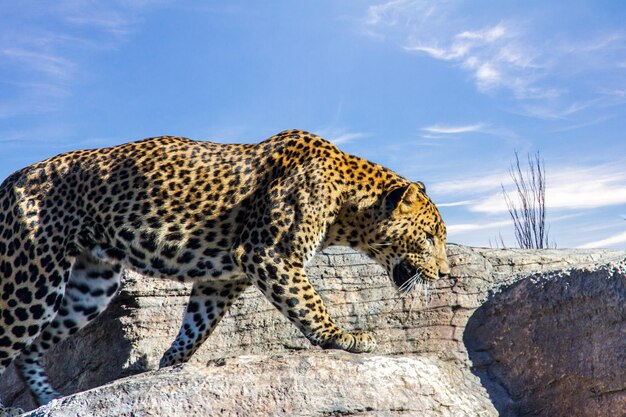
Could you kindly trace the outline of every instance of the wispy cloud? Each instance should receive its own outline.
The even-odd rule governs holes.
[[[463,125],[435,125],[422,128],[423,131],[430,133],[447,135],[448,134],[460,134],[464,133],[479,132],[486,126],[482,123],[475,123],[477,124]]]
[[[626,232],[622,232],[617,234],[616,234],[604,239],[593,241],[579,246],[579,248],[587,249],[594,248],[601,248],[608,247],[619,244],[626,243]]]
[[[468,178],[458,179],[437,182],[432,184],[429,189],[438,194],[445,195],[453,195],[457,196],[462,195],[467,195],[469,190],[472,194],[484,195],[500,188],[501,184],[510,180],[507,172],[492,172],[490,173],[484,173],[478,176]]]
[[[587,33],[587,38],[580,39],[580,32],[556,35],[539,20],[511,18],[504,15],[490,19],[467,15],[467,1],[452,1],[430,2],[419,0],[392,0],[368,8],[363,23],[368,32],[398,44],[408,52],[447,62],[469,74],[479,92],[490,94],[501,91],[511,92],[511,97],[523,104],[516,112],[527,116],[553,120],[564,118],[593,106],[599,106],[608,102],[595,100],[601,94],[595,89],[601,85],[596,79],[608,79],[597,74],[614,74],[609,78],[617,81],[622,77],[616,73],[626,60],[626,33],[608,28],[602,33]],[[574,77],[583,75],[588,82],[573,85],[570,79],[568,87],[563,87],[563,77]],[[609,83],[611,91],[623,91],[623,83],[616,81]],[[583,92],[590,100],[571,98]]]
[[[369,7],[364,22],[371,32],[385,33],[390,32],[399,33],[397,40],[406,51],[424,54],[433,58],[453,63],[471,74],[478,89],[484,93],[499,88],[510,89],[518,98],[542,98],[558,94],[557,90],[539,86],[537,82],[543,70],[543,65],[539,62],[536,49],[529,45],[519,24],[509,20],[504,20],[477,28],[471,28],[468,23],[456,15],[458,4],[447,2],[430,3],[422,1],[395,0]]]
[[[446,228],[448,233],[456,234],[460,234],[478,230],[496,229],[505,226],[509,226],[512,224],[510,219],[505,221],[501,221],[484,223],[473,223],[451,224],[447,225]]]
[[[408,42],[403,48],[408,51],[424,53],[436,59],[455,62],[472,74],[478,89],[482,91],[488,91],[495,88],[502,87],[510,89],[519,97],[539,96],[544,97],[548,92],[531,85],[534,81],[527,70],[531,69],[535,72],[540,68],[527,48],[522,45],[519,40],[519,34],[507,24],[501,22],[494,25],[473,31],[465,30],[456,34],[450,39],[444,39],[432,45],[421,39],[415,39]]]
[[[547,172],[546,201],[546,208],[554,210],[570,210],[591,209],[626,204],[626,160],[622,162],[588,167],[581,166],[553,167]],[[506,213],[508,210],[502,194],[502,184],[513,197],[515,193],[510,174],[507,172],[489,174],[474,178],[435,183],[429,188],[440,195],[453,195],[457,198],[466,198],[472,202],[467,205],[470,211],[492,215]]]
[[[88,57],[104,48],[110,48],[122,42],[138,25],[141,13],[148,8],[164,2],[131,2],[114,0],[109,2],[97,2],[89,0],[61,0],[42,8],[34,2],[12,6],[5,5],[3,11],[8,17],[0,29],[0,76],[10,88],[0,101],[0,118],[8,118],[24,114],[35,114],[58,110],[66,98],[70,96],[81,81],[88,65]]]
[[[467,206],[472,204],[474,200],[463,200],[461,201],[455,201],[447,203],[437,203],[438,208],[439,207],[452,207]]]
[[[381,4],[373,5],[368,7],[365,19],[365,23],[372,26],[407,26],[413,23],[417,23],[422,22],[431,17],[437,9],[437,6],[428,2],[417,0],[392,0]],[[411,13],[407,13],[410,9]]]
[[[23,68],[57,80],[67,80],[71,75],[75,68],[75,64],[71,60],[55,54],[12,47],[0,50],[0,55],[7,61],[11,61]]]
[[[324,129],[320,129],[314,132],[315,133],[336,145],[340,145],[352,142],[356,140],[365,138],[371,135],[367,133],[361,132],[353,132],[345,129],[337,128],[326,128]]]
[[[601,116],[596,118],[578,123],[568,125],[558,128],[552,129],[551,132],[562,132],[571,131],[601,124],[611,119],[611,116]]]

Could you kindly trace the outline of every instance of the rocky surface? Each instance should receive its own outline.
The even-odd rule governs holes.
[[[61,403],[78,407],[83,411],[65,415],[107,415],[85,413],[85,407],[116,401],[135,407],[143,406],[142,393],[154,378],[154,394],[176,399],[184,409],[199,400],[207,409],[208,393],[198,395],[206,400],[194,399],[205,387],[206,372],[233,391],[223,397],[236,396],[241,404],[250,394],[231,372],[229,366],[246,370],[252,379],[264,377],[274,361],[291,373],[266,390],[266,396],[284,408],[304,376],[296,372],[300,363],[315,363],[308,375],[316,379],[315,369],[329,369],[324,407],[311,411],[312,415],[342,415],[327,406],[347,406],[349,398],[359,398],[361,408],[345,408],[352,415],[402,415],[405,406],[399,394],[378,407],[376,400],[368,400],[367,381],[345,381],[349,368],[369,369],[369,377],[380,373],[407,387],[403,393],[412,393],[415,404],[439,404],[438,411],[419,415],[444,415],[452,397],[468,401],[454,407],[468,407],[459,415],[564,415],[596,415],[591,403],[618,410],[626,410],[624,356],[626,349],[624,272],[619,263],[626,258],[624,251],[555,250],[533,251],[484,249],[450,245],[448,252],[453,275],[405,298],[399,297],[381,268],[366,258],[348,249],[333,248],[318,256],[309,270],[311,281],[325,299],[333,316],[344,328],[374,331],[380,346],[375,355],[347,355],[311,350],[307,340],[253,289],[247,290],[187,366],[138,376],[57,402],[37,411],[55,413]],[[56,347],[46,360],[52,380],[61,392],[74,393],[156,367],[159,359],[176,335],[190,289],[172,282],[147,279],[128,273],[123,290],[105,315],[74,337]],[[4,403],[31,409],[35,406],[13,372],[6,372],[0,387]],[[589,411],[565,414],[558,406],[567,397],[573,406],[585,405]],[[396,377],[385,374],[390,359],[401,369],[419,372]],[[199,371],[204,363],[226,357],[226,366]],[[175,386],[187,387],[180,392],[159,381],[169,381]],[[356,396],[358,390],[349,383],[362,383],[362,397]],[[416,405],[404,414],[408,415],[428,406]],[[232,409],[230,415],[243,415],[244,409]],[[435,379],[443,386],[433,386]]]
[[[493,409],[478,381],[465,375],[457,366],[432,358],[425,357],[417,358],[362,355],[352,355],[342,352],[324,352],[317,350],[304,354],[300,352],[292,354],[244,356],[212,363],[208,366],[192,364],[147,373],[115,382],[97,390],[87,391],[53,403],[33,414],[39,417],[67,417],[70,409],[73,416],[199,416],[264,416],[277,415],[300,416],[357,416],[361,415],[412,416],[494,416]]]
[[[471,317],[465,331],[465,341],[476,372],[489,390],[496,406],[505,416],[626,416],[626,261],[599,267],[576,269],[570,271],[535,275],[517,282],[484,303]]]

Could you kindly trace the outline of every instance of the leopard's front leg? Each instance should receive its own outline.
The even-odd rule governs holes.
[[[317,345],[325,349],[340,349],[355,353],[370,352],[376,347],[376,341],[369,332],[347,332],[338,327],[329,314],[323,301],[309,282],[307,278],[301,263],[276,256],[267,256],[264,249],[257,249],[241,258],[244,269],[253,283],[280,312],[299,328],[312,344]]]

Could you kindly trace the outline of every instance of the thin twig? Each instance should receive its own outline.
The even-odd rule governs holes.
[[[517,202],[512,198],[502,185],[503,194],[510,215],[514,224],[515,236],[520,248],[535,249],[548,248],[548,230],[546,226],[545,195],[546,186],[545,171],[545,166],[538,151],[534,156],[528,155],[528,169],[525,174],[519,161],[519,155],[515,151],[515,160],[510,169],[510,174],[517,191]]]

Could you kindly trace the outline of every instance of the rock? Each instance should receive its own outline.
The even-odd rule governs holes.
[[[529,359],[524,366],[530,366],[532,356],[523,351],[503,350],[501,343],[492,344],[491,339],[514,343],[508,337],[485,331],[500,321],[511,326],[518,326],[530,346],[535,342],[525,330],[534,316],[522,320],[522,311],[541,310],[544,318],[559,310],[551,303],[558,290],[544,296],[520,298],[520,304],[508,303],[510,311],[489,308],[515,287],[574,268],[580,271],[602,270],[599,266],[623,260],[626,256],[624,251],[556,250],[535,251],[482,249],[450,245],[448,251],[452,269],[451,277],[437,282],[404,298],[398,296],[383,270],[367,258],[349,249],[332,248],[319,255],[309,269],[310,279],[326,301],[332,315],[343,328],[374,331],[379,345],[376,354],[415,365],[427,363],[436,369],[444,384],[460,384],[473,398],[469,404],[483,404],[478,398],[487,399],[487,394],[479,384],[480,380],[500,412],[512,416],[558,398],[543,398],[539,386],[524,391],[527,381],[507,366],[497,367],[510,354]],[[98,386],[122,377],[153,369],[177,333],[190,288],[173,282],[149,279],[128,273],[121,293],[104,315],[78,334],[55,348],[45,359],[52,380],[62,393],[74,393]],[[233,307],[213,334],[183,370],[221,358],[238,363],[240,356],[256,355],[269,363],[279,357],[288,367],[311,356],[321,364],[329,355],[314,347],[254,289],[249,289]],[[570,325],[568,336],[578,334],[602,336],[593,329],[608,329],[597,324],[605,318],[612,317],[614,329],[623,329],[625,314],[606,315],[603,309],[594,315],[590,309],[588,315],[560,323],[561,329]],[[31,409],[35,406],[14,373],[6,372],[0,387],[5,404]],[[131,388],[134,378],[173,377],[165,370],[114,383],[120,392]],[[617,295],[610,299],[612,309],[618,312],[626,305],[625,293],[618,288]],[[590,285],[602,293],[601,287],[614,285],[612,279],[589,278]],[[472,412],[460,415],[497,415],[495,409],[481,406]],[[367,358],[373,370],[379,365],[377,357],[363,355],[356,358]],[[345,371],[335,373],[334,383],[343,384]],[[429,373],[415,383],[430,387]],[[622,367],[625,362],[614,355],[606,358]],[[574,307],[587,301],[583,296],[571,299]],[[617,371],[611,390],[618,389],[620,378]],[[247,392],[236,391],[231,394],[243,401]],[[348,363],[344,356],[329,356],[336,362]],[[433,399],[415,395],[416,403]],[[258,359],[252,368],[261,370],[262,359]],[[469,372],[472,361],[476,364],[475,375]],[[442,377],[451,374],[453,368],[460,377]],[[549,364],[534,363],[536,367],[550,368]],[[109,385],[97,390],[112,393]],[[300,351],[291,357],[287,352]],[[566,389],[558,395],[568,395]],[[550,381],[548,377],[536,381]],[[598,379],[607,377],[600,373]],[[609,334],[617,339],[615,332]]]
[[[489,390],[491,397],[502,416],[626,416],[626,261],[603,266],[530,276],[495,294],[472,315],[465,332],[465,341],[476,372]]]
[[[168,416],[172,417],[204,415],[227,416],[264,416],[271,415],[316,416],[373,415],[382,416],[495,416],[493,409],[477,380],[470,378],[455,365],[432,358],[414,358],[348,354],[343,352],[325,352],[318,350],[291,354],[243,356],[208,365],[190,364],[151,372],[117,381],[101,388],[84,392],[55,402],[29,415],[40,417],[64,417],[71,415],[85,417],[108,416]]]

